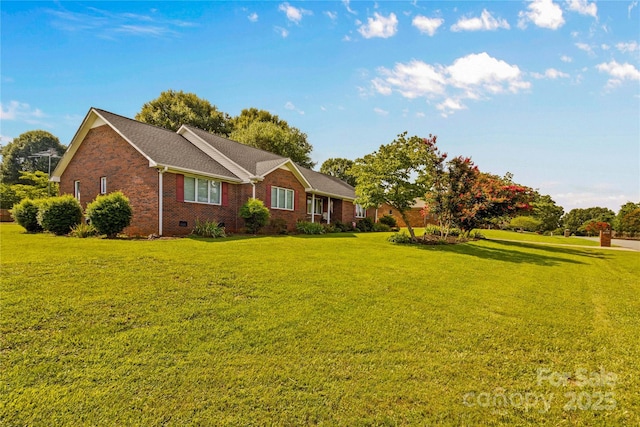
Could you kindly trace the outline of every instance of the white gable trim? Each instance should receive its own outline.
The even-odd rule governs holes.
[[[52,173],[50,180],[54,182],[59,182],[61,176],[66,169],[88,133],[92,129],[106,124],[128,143],[145,158],[149,161],[149,167],[157,167],[157,163],[143,152],[127,138],[114,126],[93,108],[91,108],[78,130],[72,139],[65,153]]]
[[[305,188],[305,192],[309,194],[314,194],[320,196],[324,196],[347,201],[352,202],[356,199],[340,195],[326,192],[312,188]]]
[[[232,160],[210,145],[196,134],[192,131],[183,125],[182,125],[177,133],[182,136],[211,158],[220,164],[228,170],[240,178],[244,182],[250,182],[252,178],[256,178],[250,172],[243,168]]]
[[[311,185],[300,171],[294,162],[287,158],[282,164],[277,165],[270,170],[264,173],[262,176],[265,177],[277,169],[287,169],[293,173],[301,184],[306,188],[311,188]]]

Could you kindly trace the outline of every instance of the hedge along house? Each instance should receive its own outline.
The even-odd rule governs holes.
[[[288,158],[255,148],[185,125],[175,132],[137,121],[102,110],[91,107],[50,179],[60,183],[60,193],[74,195],[84,207],[97,196],[119,190],[129,197],[134,213],[131,225],[124,232],[130,235],[185,235],[190,233],[197,219],[222,222],[228,231],[237,231],[245,226],[238,214],[240,208],[250,197],[261,199],[270,210],[271,218],[284,220],[289,230],[294,230],[297,221],[332,223],[338,221],[350,223],[362,218],[375,215],[374,209],[366,210],[355,204],[354,188],[341,180],[301,167]]]

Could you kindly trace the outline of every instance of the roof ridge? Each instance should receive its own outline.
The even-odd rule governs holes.
[[[93,107],[90,108],[92,109],[101,112],[107,113],[129,121],[135,122],[135,123],[147,126],[173,134],[177,134],[177,132],[160,126],[140,121],[140,120],[133,119],[110,111],[99,108]]]
[[[251,149],[263,152],[284,159],[288,159],[292,161],[289,157],[282,156],[273,152],[259,148],[231,139],[230,138],[213,133],[207,131],[190,125],[184,124],[185,127],[198,130],[204,132],[208,134],[225,140],[233,143],[243,145],[241,146],[247,147]]]

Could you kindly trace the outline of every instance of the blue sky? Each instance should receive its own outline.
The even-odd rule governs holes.
[[[318,166],[328,157],[358,158],[393,140],[397,134],[438,135],[439,147],[451,155],[471,156],[481,170],[497,174],[513,172],[516,181],[550,195],[567,210],[577,207],[605,206],[617,211],[621,203],[640,200],[640,7],[637,1],[546,0],[495,2],[396,2],[324,1],[306,2],[1,2],[1,94],[0,136],[3,144],[27,130],[46,129],[68,144],[89,108],[93,106],[132,118],[144,104],[168,89],[191,91],[233,116],[248,107],[266,109],[307,133]]]

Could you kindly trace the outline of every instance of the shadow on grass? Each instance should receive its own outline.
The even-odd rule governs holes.
[[[245,240],[250,240],[270,238],[286,238],[291,237],[295,238],[312,239],[341,238],[352,238],[356,237],[354,233],[331,233],[327,234],[317,235],[293,234],[259,234],[255,235],[247,234],[235,234],[220,238],[209,238],[193,235],[187,235],[185,238],[196,241],[208,243],[216,243]]]
[[[587,264],[584,262],[569,258],[558,256],[554,256],[517,250],[518,247],[522,249],[540,249],[540,246],[514,243],[512,248],[499,248],[467,244],[428,246],[415,246],[420,249],[433,250],[439,250],[464,255],[487,259],[509,262],[519,264],[525,263],[543,266],[556,266],[564,263],[571,264]],[[557,252],[560,254],[572,255],[572,253],[561,250]],[[506,242],[491,241],[501,244]]]
[[[592,250],[600,248],[596,246],[584,246],[584,249],[579,248],[556,246],[523,242],[519,242],[496,240],[489,239],[491,242],[505,246],[518,247],[528,249],[534,249],[552,253],[573,255],[593,258],[604,259],[611,258],[611,254],[607,254],[602,252],[595,252]]]

